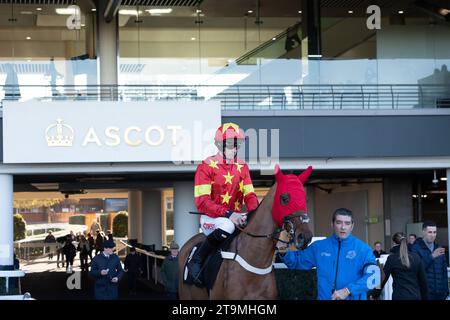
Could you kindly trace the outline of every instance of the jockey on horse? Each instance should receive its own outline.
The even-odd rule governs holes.
[[[207,239],[197,248],[187,266],[195,285],[203,286],[199,276],[204,262],[210,253],[218,249],[223,242],[235,231],[235,225],[245,226],[247,215],[241,212],[244,201],[248,211],[255,210],[258,206],[258,200],[254,190],[247,164],[243,161],[237,158],[237,151],[245,138],[243,130],[235,123],[225,123],[217,129],[215,136],[215,144],[219,151],[216,155],[209,157],[198,165],[195,176],[195,203],[198,211],[202,213],[200,220],[201,228]]]

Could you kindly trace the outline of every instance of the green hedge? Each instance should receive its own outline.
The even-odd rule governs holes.
[[[84,225],[85,225],[86,217],[83,215],[74,215],[69,217],[69,224]]]
[[[124,212],[123,213],[119,213],[114,217],[113,224],[113,231],[114,236],[120,237],[124,237],[127,236],[128,228],[128,214]]]
[[[26,223],[21,214],[14,214],[14,241],[24,239],[26,238]]]

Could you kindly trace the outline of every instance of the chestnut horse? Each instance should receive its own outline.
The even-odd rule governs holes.
[[[284,175],[276,164],[275,171],[276,182],[271,188],[257,209],[249,219],[248,224],[245,229],[232,241],[228,250],[233,252],[228,258],[223,260],[213,287],[210,292],[205,288],[201,288],[183,282],[186,262],[193,246],[206,239],[203,234],[197,234],[184,244],[179,253],[179,296],[181,300],[200,299],[211,299],[215,300],[222,299],[236,300],[241,299],[277,299],[278,293],[272,265],[280,226],[289,234],[289,242],[294,244],[300,249],[304,249],[313,237],[308,225],[309,220],[306,209],[306,197],[303,185],[307,180],[311,172],[311,166],[298,176],[292,174]],[[235,259],[235,252],[239,258]]]

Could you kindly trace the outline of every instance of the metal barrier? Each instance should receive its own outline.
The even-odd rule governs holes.
[[[442,85],[309,85],[206,85],[192,86],[170,85],[94,85],[76,86],[72,85],[56,86],[33,86],[29,85],[17,86],[0,86],[0,109],[5,101],[28,101],[32,100],[43,101],[156,101],[181,100],[185,101],[208,100],[219,101],[223,110],[256,110],[260,111],[289,110],[358,110],[389,109],[394,110],[405,109],[450,108],[450,87]],[[2,97],[2,91],[7,92],[20,90],[21,94],[12,96],[8,95]],[[58,94],[52,94],[56,90]]]

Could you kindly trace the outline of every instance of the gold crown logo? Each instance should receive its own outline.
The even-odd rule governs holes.
[[[57,123],[52,125],[48,126],[45,132],[46,140],[49,147],[71,147],[74,139],[74,131],[72,127],[66,124],[63,124],[63,119],[57,118]]]

